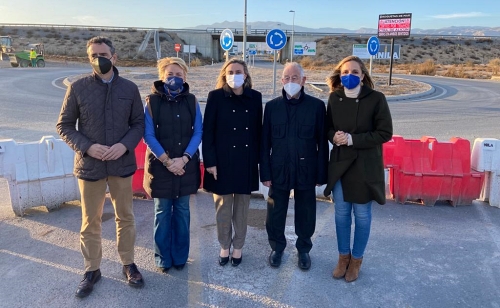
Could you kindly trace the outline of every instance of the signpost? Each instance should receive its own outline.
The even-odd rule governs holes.
[[[220,44],[223,50],[225,50],[226,60],[227,61],[228,61],[229,55],[229,50],[233,47],[234,41],[234,36],[231,30],[229,29],[225,29],[221,32],[220,39]]]
[[[269,47],[269,48],[273,49],[273,96],[276,96],[276,52],[277,50],[281,50],[286,44],[287,40],[287,38],[285,34],[282,30],[278,29],[272,29],[267,33],[266,38],[266,42]]]
[[[196,53],[196,45],[184,45],[184,49],[183,51],[184,53],[188,53],[188,65],[190,68],[190,61],[191,63],[190,57],[191,53]]]
[[[179,56],[179,52],[181,49],[181,44],[175,44],[174,47],[174,49],[177,53],[177,57]]]
[[[410,36],[411,25],[411,21],[412,13],[402,13],[398,14],[385,14],[379,15],[378,28],[378,38],[391,38],[391,54],[393,54],[394,40],[396,38],[406,38]],[[392,71],[393,61],[393,57],[391,57],[389,75],[388,85],[391,86]]]
[[[376,55],[379,49],[380,45],[380,43],[377,37],[373,36],[369,38],[367,42],[367,48],[368,52],[370,55],[370,67],[369,71],[370,77],[372,74],[372,66],[373,56]]]
[[[352,55],[359,57],[361,59],[370,59],[370,55],[368,51],[368,44],[353,44],[353,48]],[[373,57],[374,60],[390,60],[391,56],[390,52],[391,44],[380,44],[379,50]],[[396,61],[402,57],[401,52],[401,44],[395,44],[393,51],[392,56]]]
[[[257,45],[255,43],[251,43],[247,46],[249,46],[248,50],[249,58],[249,62],[252,61],[252,66],[255,66],[255,56],[257,53]],[[251,55],[251,59],[250,57]]]

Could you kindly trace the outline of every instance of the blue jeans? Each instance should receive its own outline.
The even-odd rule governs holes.
[[[335,220],[337,237],[337,241],[339,254],[347,254],[351,253],[352,257],[357,258],[362,258],[369,238],[371,225],[371,207],[372,201],[365,204],[358,204],[344,201],[341,181],[339,179],[335,184],[332,193],[335,205]],[[354,211],[355,223],[354,240],[353,247],[351,252],[350,245],[351,234],[352,214],[353,209]]]
[[[190,214],[189,203],[190,195],[172,199],[154,198],[155,210],[154,228],[155,256],[156,267],[169,268],[173,265],[181,265],[186,263],[188,258],[190,241]]]

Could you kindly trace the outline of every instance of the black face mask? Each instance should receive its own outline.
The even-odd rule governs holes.
[[[113,65],[110,59],[103,57],[95,57],[91,62],[91,64],[95,72],[99,74],[103,75],[107,73],[111,70]]]

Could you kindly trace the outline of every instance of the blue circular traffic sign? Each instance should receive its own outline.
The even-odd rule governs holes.
[[[273,29],[268,32],[268,33],[266,37],[266,42],[269,47],[270,48],[274,50],[281,50],[285,46],[287,41],[287,37],[283,31],[279,29]]]
[[[380,46],[380,44],[379,39],[375,36],[373,36],[369,38],[367,42],[367,49],[370,55],[375,55],[378,53]]]
[[[231,30],[229,29],[224,29],[221,34],[220,37],[220,44],[222,48],[222,49],[227,51],[231,49],[233,47],[234,41],[234,36]]]

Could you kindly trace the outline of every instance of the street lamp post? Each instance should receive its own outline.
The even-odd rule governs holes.
[[[290,48],[291,46],[290,55],[290,62],[294,61],[293,60],[294,46],[294,27],[295,11],[293,10],[288,11],[292,13],[293,13],[292,28],[291,43]]]

